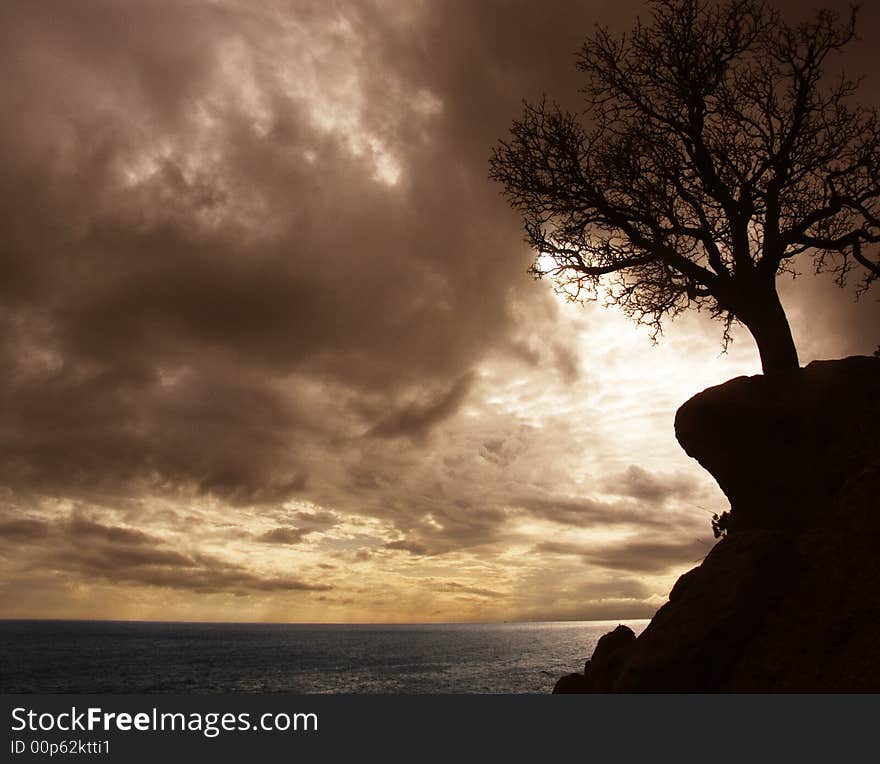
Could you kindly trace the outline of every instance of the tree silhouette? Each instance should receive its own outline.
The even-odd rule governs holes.
[[[660,331],[662,319],[694,306],[725,322],[724,343],[734,320],[743,323],[755,337],[765,374],[798,368],[797,353],[775,283],[779,273],[795,273],[794,260],[805,253],[816,269],[834,272],[841,284],[856,265],[866,268],[865,289],[877,276],[880,265],[864,253],[880,240],[880,127],[876,109],[851,103],[859,82],[844,75],[828,76],[829,59],[855,38],[855,19],[822,9],[802,23],[790,24],[761,0],[729,0],[717,6],[700,0],[653,0],[650,23],[638,23],[629,35],[615,36],[600,26],[584,45],[576,65],[585,74],[583,114],[568,113],[546,100],[525,106],[523,117],[512,125],[511,138],[498,142],[490,163],[490,177],[502,183],[511,205],[522,213],[528,241],[537,254],[531,271],[537,276],[551,275],[571,299],[597,299],[600,282],[609,302],[618,304],[629,316]]]

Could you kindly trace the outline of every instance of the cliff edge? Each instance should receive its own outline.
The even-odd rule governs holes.
[[[638,639],[624,626],[603,637],[582,673],[568,675],[557,682],[554,692],[737,691],[880,691],[880,478],[880,359],[857,356],[835,361],[817,361],[797,371],[777,376],[739,377],[694,396],[677,411],[675,433],[683,448],[715,477],[731,503],[728,530],[700,566],[680,576],[668,598]]]

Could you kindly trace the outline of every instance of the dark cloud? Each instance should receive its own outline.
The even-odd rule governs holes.
[[[663,474],[653,473],[636,465],[630,465],[622,474],[610,477],[603,482],[603,488],[609,492],[638,499],[650,504],[661,504],[671,499],[686,499],[692,497],[699,487],[698,483],[691,475],[679,474]]]
[[[470,384],[469,368],[510,329],[508,301],[525,265],[516,229],[495,225],[503,204],[484,178],[488,133],[508,120],[488,71],[486,98],[478,113],[460,111],[430,56],[388,16],[356,4],[333,17],[302,3],[276,10],[308,25],[303,40],[327,47],[329,67],[314,66],[275,25],[276,16],[230,5],[219,8],[92,2],[54,5],[49,23],[45,9],[18,2],[3,4],[4,103],[17,113],[1,137],[5,273],[2,405],[11,415],[1,434],[0,481],[57,495],[90,490],[155,490],[179,485],[236,503],[270,502],[296,495],[309,485],[300,441],[337,437],[329,423],[346,416],[348,428],[361,422],[376,435],[421,435],[457,409]],[[322,125],[322,108],[349,109],[363,143]],[[279,68],[278,53],[291,54],[290,77],[317,77],[312,92],[300,92]],[[376,178],[383,158],[401,166],[397,186]],[[335,104],[321,102],[322,88],[334,93],[346,77],[354,82]],[[481,124],[492,114],[483,136],[461,144],[466,124]],[[304,401],[317,382],[337,390],[330,398]],[[446,389],[437,399],[411,404],[424,389]],[[438,44],[447,33],[424,18]],[[447,157],[453,144],[460,159],[450,168]],[[458,40],[474,56],[479,42]]]
[[[446,392],[436,399],[423,404],[411,404],[400,410],[393,413],[370,429],[368,436],[384,437],[407,436],[417,438],[423,437],[430,428],[455,413],[464,401],[473,381],[473,375],[467,374],[460,379]]]
[[[529,449],[529,442],[536,432],[535,428],[527,425],[520,424],[511,432],[506,432],[504,427],[500,426],[493,429],[492,437],[487,438],[481,442],[478,448],[479,456],[486,461],[503,469],[513,466]]]
[[[293,545],[301,543],[306,536],[328,530],[338,524],[339,520],[338,516],[332,512],[324,511],[311,512],[307,511],[297,511],[290,513],[289,517],[296,522],[297,526],[283,526],[272,529],[256,536],[256,540],[265,543],[274,544]]]
[[[676,542],[630,542],[618,545],[611,545],[592,557],[592,563],[608,568],[624,570],[634,573],[642,572],[646,573],[661,572],[674,568],[686,569],[700,563],[710,550],[713,542],[703,539],[695,539]]]
[[[458,594],[471,595],[479,597],[492,599],[505,596],[497,591],[489,589],[461,584],[457,582],[446,582],[432,587],[436,590],[450,592]]]
[[[325,531],[333,527],[339,523],[339,517],[335,513],[328,511],[300,511],[292,512],[291,517],[304,532],[314,532]]]
[[[388,542],[383,546],[387,549],[405,551],[417,556],[424,556],[430,554],[428,546],[419,542],[405,539]]]
[[[581,371],[579,362],[574,352],[569,348],[560,344],[553,345],[553,353],[557,369],[565,382],[570,384],[580,378]]]
[[[264,543],[273,544],[293,545],[301,543],[306,534],[303,530],[291,527],[278,527],[257,536],[257,540]]]
[[[141,531],[124,527],[106,526],[75,514],[67,524],[65,529],[67,537],[84,545],[96,542],[106,542],[123,547],[150,545],[158,543],[157,538]]]
[[[257,592],[306,591],[324,591],[333,588],[328,585],[312,583],[297,578],[260,575],[240,565],[228,562],[210,555],[183,552],[173,548],[161,538],[134,529],[107,525],[75,514],[70,517],[52,522],[22,521],[3,521],[0,526],[0,544],[6,544],[6,552],[25,558],[27,566],[40,570],[78,576],[87,581],[97,580],[141,586],[153,586],[198,593],[230,592],[241,596]]]
[[[633,573],[660,573],[675,567],[684,569],[699,563],[711,549],[712,543],[701,539],[680,541],[647,541],[631,540],[603,545],[599,547],[565,542],[542,542],[534,547],[534,551],[541,554],[571,556],[579,557],[594,566],[617,570],[623,570]]]
[[[46,522],[30,519],[16,519],[0,520],[0,539],[12,541],[31,541],[37,539],[42,539],[49,535],[49,526]]]
[[[529,497],[515,499],[514,507],[531,515],[563,525],[580,527],[624,525],[636,525],[642,527],[672,528],[677,520],[684,523],[687,518],[669,513],[660,513],[649,511],[631,502],[607,501],[585,498],[581,499]]]
[[[430,556],[470,548],[495,541],[503,536],[508,514],[500,508],[488,507],[460,506],[450,497],[448,502],[442,499],[431,501],[431,512],[421,515],[415,512],[393,516],[395,525],[406,537],[386,543],[385,548],[406,551],[417,556]]]

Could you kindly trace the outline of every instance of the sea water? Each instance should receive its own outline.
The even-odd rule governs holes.
[[[4,693],[281,693],[309,694],[342,693],[405,694],[436,693],[548,693],[561,675],[581,670],[600,636],[618,626],[618,621],[465,624],[367,625],[118,622],[114,621],[0,621],[0,690]],[[636,620],[625,622],[638,634],[648,621]]]

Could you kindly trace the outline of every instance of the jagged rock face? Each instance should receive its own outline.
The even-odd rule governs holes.
[[[801,561],[788,540],[778,533],[765,531],[748,534],[747,538],[730,537],[715,547],[700,568],[680,580],[671,594],[669,603],[660,609],[646,629],[638,649],[610,684],[609,689],[649,691],[682,690],[709,691],[723,686],[744,646],[759,629],[767,613],[778,607],[788,582],[800,573]]]
[[[683,448],[714,475],[731,501],[731,528],[700,566],[681,576],[664,605],[641,635],[616,651],[595,651],[583,674],[566,676],[554,692],[667,691],[823,691],[880,690],[880,466],[880,359],[860,357],[814,363],[787,378],[742,377],[702,392],[682,406],[676,419],[676,431]]]
[[[714,476],[731,503],[731,528],[796,530],[827,523],[831,504],[846,482],[876,459],[880,416],[880,359],[857,356],[837,361],[818,361],[790,374],[736,378],[698,394],[680,407],[675,420],[676,435],[682,447]]]

